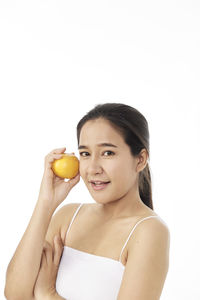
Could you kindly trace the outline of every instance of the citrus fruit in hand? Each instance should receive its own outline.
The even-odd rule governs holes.
[[[62,158],[54,160],[52,164],[52,169],[55,174],[56,175],[62,178],[65,178],[70,179],[74,177],[78,174],[79,170],[79,161],[77,157],[75,155],[63,153]]]

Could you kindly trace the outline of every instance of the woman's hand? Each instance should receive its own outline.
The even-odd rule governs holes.
[[[80,178],[80,174],[78,173],[75,177],[71,179],[66,182],[64,179],[59,177],[55,175],[51,167],[54,160],[62,158],[62,154],[65,152],[66,148],[60,148],[52,150],[49,154],[46,155],[45,159],[45,163],[44,172],[40,188],[39,197],[38,199],[47,206],[50,210],[54,211],[64,200],[72,188],[79,182]]]
[[[63,246],[62,240],[60,236],[55,236],[54,241],[54,250],[48,242],[45,242],[42,254],[40,269],[38,275],[36,283],[34,289],[34,296],[36,300],[65,299],[63,298],[57,294],[56,289],[56,281],[58,269],[61,257],[63,250]]]

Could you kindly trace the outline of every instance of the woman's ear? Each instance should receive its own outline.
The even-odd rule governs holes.
[[[137,170],[137,172],[141,172],[146,166],[148,162],[148,157],[149,157],[146,149],[142,149],[138,157]]]

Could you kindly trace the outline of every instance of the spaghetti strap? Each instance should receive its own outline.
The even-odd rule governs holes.
[[[65,241],[67,237],[67,235],[68,233],[75,218],[79,210],[84,203],[81,203],[76,210],[73,216],[67,231],[65,237]]]
[[[149,216],[147,217],[146,217],[140,220],[135,224],[128,237],[121,251],[119,260],[121,263],[121,258],[123,251],[127,244],[133,232],[137,226],[138,225],[143,221],[150,218],[156,217],[161,218],[158,216]]]

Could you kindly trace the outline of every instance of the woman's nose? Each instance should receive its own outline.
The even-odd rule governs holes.
[[[87,171],[89,171],[87,172],[91,174],[102,173],[102,168],[98,160],[94,158],[92,160],[91,158],[88,162]]]

